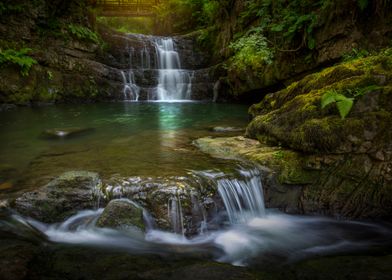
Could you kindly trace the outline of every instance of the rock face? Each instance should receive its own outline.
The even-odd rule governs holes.
[[[316,71],[325,65],[332,64],[341,59],[344,54],[350,53],[354,49],[372,49],[389,45],[391,31],[391,13],[379,11],[375,8],[362,13],[358,6],[358,2],[354,0],[347,1],[331,1],[329,8],[314,10],[318,18],[313,29],[314,48],[310,49],[305,46],[298,48],[301,44],[300,40],[283,40],[281,51],[276,43],[276,32],[266,32],[267,39],[272,43],[268,46],[274,50],[274,60],[272,64],[263,66],[256,70],[248,68],[241,70],[236,68],[216,74],[221,83],[219,90],[220,99],[249,100],[255,102],[261,100],[265,94],[275,91],[288,85],[294,80],[299,80],[305,75],[312,71]],[[236,36],[250,30],[249,26],[260,26],[260,22],[267,21],[254,15],[244,22],[244,14],[254,14],[253,10],[241,0],[232,1],[225,17],[217,27],[218,32],[213,53],[221,59],[227,59],[226,63],[230,64],[230,44]],[[387,7],[380,9],[390,10],[391,7],[389,3]],[[253,4],[257,6],[257,1],[249,1]],[[296,34],[302,38],[303,34]]]
[[[142,208],[138,206],[133,202],[129,200],[125,199],[117,199],[109,202],[109,203],[105,208],[103,212],[97,221],[96,225],[99,227],[104,227],[116,229],[123,229],[134,228],[136,227],[143,230],[145,229],[143,218],[143,212]]]
[[[247,129],[246,135],[265,144],[286,147],[295,153],[297,160],[285,162],[289,156],[284,151],[278,156],[283,159],[281,166],[292,166],[285,173],[290,176],[289,184],[300,185],[301,191],[298,209],[304,213],[316,213],[350,218],[391,219],[392,203],[392,133],[390,129],[392,122],[391,88],[392,84],[392,54],[390,49],[366,58],[358,59],[325,69],[319,73],[307,76],[300,81],[292,84],[285,89],[269,95],[261,102],[252,106],[249,111],[253,118]],[[347,117],[342,119],[335,104],[331,104],[321,109],[321,97],[330,91],[354,98],[354,105]],[[258,160],[260,152],[251,152],[245,156]]]
[[[99,189],[101,182],[97,173],[82,171],[67,172],[50,182],[45,186],[36,191],[24,193],[23,195],[15,200],[14,207],[17,211],[23,215],[34,218],[43,222],[50,223],[59,222],[81,210],[86,209],[90,209],[98,206],[97,203],[101,195]]]

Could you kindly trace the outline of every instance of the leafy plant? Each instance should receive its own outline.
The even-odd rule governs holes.
[[[13,64],[15,64],[19,66],[21,70],[21,74],[24,76],[28,75],[31,68],[34,64],[38,64],[36,63],[38,62],[27,54],[32,50],[29,48],[23,48],[19,50],[11,49],[4,50],[4,51],[0,50],[0,65]]]
[[[49,70],[47,70],[48,79],[51,80],[53,79],[53,72]]]
[[[96,33],[92,31],[88,28],[80,25],[69,24],[68,27],[69,32],[75,37],[81,40],[92,42],[98,44],[102,43],[101,42],[101,40],[97,33]]]
[[[244,70],[249,67],[255,70],[260,69],[264,65],[272,64],[273,54],[264,36],[259,32],[255,32],[250,34],[245,34],[245,36],[241,37],[234,42],[230,44],[230,48],[234,51],[235,54],[232,60],[231,66],[240,70]]]
[[[352,96],[355,97],[359,97],[363,96],[368,93],[371,92],[381,89],[383,87],[381,87],[377,85],[370,85],[362,88],[348,89],[347,88],[347,92]]]
[[[350,98],[345,96],[345,95],[339,93],[335,90],[330,90],[326,92],[322,95],[321,102],[321,108],[324,108],[330,104],[335,103],[338,110],[341,118],[344,119],[349,113],[353,105],[354,99],[355,98]]]
[[[364,58],[370,55],[370,54],[367,50],[363,49],[359,49],[353,48],[350,52],[343,54],[343,61],[345,61],[345,62],[360,58]]]

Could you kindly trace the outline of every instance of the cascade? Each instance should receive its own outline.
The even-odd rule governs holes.
[[[234,224],[239,223],[244,223],[253,218],[265,216],[265,211],[264,200],[260,172],[256,168],[249,170],[240,170],[240,174],[243,178],[233,178],[235,179],[224,178],[218,179],[217,183],[218,187],[218,191],[222,199],[226,209],[230,223]]]
[[[173,40],[170,38],[156,40],[156,47],[158,59],[159,78],[158,81],[157,92],[158,100],[187,100],[191,99],[191,84],[192,76],[188,70],[181,70],[181,66],[179,54],[175,49]]]
[[[124,100],[129,100],[138,101],[140,89],[135,82],[134,73],[132,69],[131,68],[128,72],[124,71],[121,71],[122,76],[123,80],[124,88],[123,87]]]
[[[168,202],[168,216],[171,222],[172,228],[175,233],[178,233],[183,235],[185,231],[184,228],[183,219],[183,211],[181,203],[181,199],[178,197],[171,197]]]
[[[127,46],[128,52],[129,69],[121,71],[123,82],[123,92],[124,100],[129,100],[138,101],[139,99],[144,100],[174,101],[179,100],[191,100],[192,96],[192,81],[195,71],[182,69],[179,53],[172,38],[166,38],[134,34],[129,34],[128,37],[138,49]]]
[[[250,168],[251,167],[245,168],[242,167],[237,170],[235,176],[229,176],[223,172],[203,171],[195,172],[196,175],[199,176],[216,185],[219,195],[223,202],[229,220],[231,224],[247,223],[251,218],[263,217],[265,214],[265,209],[263,192],[260,172],[256,167]]]

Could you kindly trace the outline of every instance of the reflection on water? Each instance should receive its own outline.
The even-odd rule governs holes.
[[[192,147],[191,142],[195,138],[212,134],[209,130],[211,126],[229,126],[244,127],[247,121],[246,106],[225,104],[191,103],[137,103],[120,103],[56,106],[37,108],[18,108],[17,110],[1,113],[0,124],[1,137],[0,152],[0,181],[13,181],[22,178],[24,183],[37,184],[36,179],[57,175],[65,171],[79,169],[99,172],[103,177],[118,174],[122,176],[143,175],[180,175],[190,169],[202,169],[221,164],[221,161],[207,157]],[[42,136],[42,132],[50,128],[93,128],[90,132],[63,139],[47,139]],[[5,169],[13,171],[3,175]]]

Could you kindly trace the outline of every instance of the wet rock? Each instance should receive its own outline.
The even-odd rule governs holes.
[[[257,163],[262,166],[264,194],[266,207],[278,208],[285,212],[294,213],[317,214],[328,215],[341,218],[380,219],[390,220],[392,208],[391,185],[391,164],[387,161],[381,161],[381,154],[377,160],[374,155],[358,154],[345,155],[337,154],[307,154],[264,144],[254,140],[241,137],[227,137],[215,138],[207,137],[196,140],[195,144],[203,151],[215,157],[246,160]]]
[[[14,201],[14,207],[19,213],[36,219],[43,222],[50,223],[59,222],[81,210],[93,208],[97,206],[97,202],[102,194],[100,192],[99,187],[101,183],[100,179],[97,173],[81,171],[66,172],[39,189],[35,191],[25,193]]]
[[[145,228],[143,217],[143,212],[142,208],[135,203],[129,200],[125,199],[117,199],[109,202],[109,203],[105,208],[103,212],[97,221],[97,227],[104,227],[116,229],[123,229],[136,228],[144,230]]]
[[[14,109],[16,108],[16,105],[12,104],[0,104],[0,112],[13,110]]]
[[[204,219],[211,220],[215,213],[215,209],[211,205],[212,198],[216,196],[217,192],[213,185],[203,182],[199,182],[191,174],[186,177],[177,177],[173,176],[167,177],[141,177],[119,178],[113,178],[104,183],[103,190],[107,200],[118,198],[127,198],[136,202],[148,211],[156,227],[160,229],[170,231],[189,236],[197,234]]]
[[[245,130],[246,129],[235,127],[229,127],[215,126],[217,127],[213,127],[210,129],[214,132],[241,132]]]
[[[45,130],[42,134],[42,137],[48,139],[61,139],[74,137],[83,135],[94,130],[93,128],[92,128],[91,128],[69,127],[71,128],[58,128]]]

